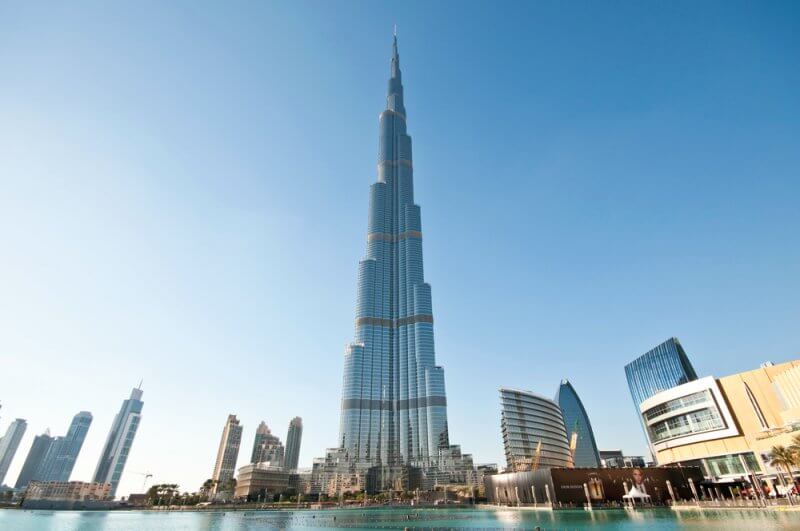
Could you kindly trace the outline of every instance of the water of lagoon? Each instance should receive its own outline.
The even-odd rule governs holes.
[[[588,529],[605,531],[630,530],[718,529],[727,531],[738,530],[800,529],[800,512],[764,512],[749,510],[708,510],[700,512],[676,512],[666,509],[652,509],[633,512],[620,510],[586,512],[577,510],[549,512],[508,509],[450,509],[375,508],[371,509],[345,509],[314,511],[218,511],[196,512],[113,511],[105,512],[0,510],[0,531],[245,531],[267,529],[514,529],[570,530]]]

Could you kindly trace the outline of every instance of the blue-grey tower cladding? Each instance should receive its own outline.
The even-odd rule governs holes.
[[[394,40],[386,109],[380,114],[377,182],[371,184],[366,257],[359,262],[354,342],[348,345],[345,352],[339,446],[347,449],[358,462],[365,464],[429,466],[435,464],[439,449],[449,447],[444,379],[444,370],[435,363],[431,286],[424,281],[420,206],[414,203],[412,151],[411,137],[407,133],[407,121],[396,36]]]
[[[662,343],[625,366],[626,379],[638,414],[639,405],[645,400],[660,392],[697,379],[697,375],[678,339],[673,337]]]
[[[142,397],[143,393],[141,386],[133,389],[129,399],[124,400],[120,409],[115,417],[107,438],[103,451],[97,465],[94,476],[94,482],[111,484],[110,498],[114,498],[123,472],[132,447],[133,441],[141,421],[143,405]]]
[[[39,481],[53,481],[64,482],[69,481],[71,474],[93,419],[91,413],[87,411],[82,411],[74,416],[66,435],[55,438],[49,448],[39,469],[32,479]]]
[[[596,442],[588,415],[580,398],[571,383],[566,379],[561,382],[554,400],[559,406],[562,412],[569,441],[574,434],[578,434],[574,453],[574,467],[600,467],[600,457]]]

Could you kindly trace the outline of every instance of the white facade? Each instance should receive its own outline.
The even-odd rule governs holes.
[[[714,377],[709,376],[680,385],[659,393],[643,401],[639,407],[649,442],[656,452],[678,446],[740,435],[732,414]]]

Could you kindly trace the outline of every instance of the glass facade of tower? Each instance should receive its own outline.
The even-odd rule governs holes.
[[[563,380],[556,395],[555,400],[562,412],[570,444],[573,433],[578,434],[574,454],[574,466],[579,467],[600,467],[599,453],[589,418],[581,400],[574,388],[568,380]]]
[[[50,446],[39,471],[35,474],[35,479],[41,481],[68,482],[92,421],[92,416],[90,412],[82,411],[75,415],[66,435],[62,437],[56,437]]]
[[[30,481],[38,479],[37,475],[50,448],[54,440],[48,433],[36,436],[26,458],[15,485],[15,489],[21,489],[26,487]]]
[[[339,445],[361,464],[406,465],[425,466],[433,464],[441,449],[449,446],[444,378],[444,370],[435,363],[431,287],[424,281],[423,268],[421,211],[414,201],[411,138],[407,133],[402,81],[395,37],[392,57],[386,109],[380,114],[377,182],[371,185],[366,256],[359,262],[355,330],[355,340],[345,350]]]
[[[501,404],[501,427],[508,469],[515,471],[529,470],[537,467],[572,467],[572,460],[564,420],[559,406],[551,400],[532,392],[504,388],[500,390]]]
[[[7,429],[5,435],[0,440],[0,485],[2,485],[6,475],[27,427],[26,420],[18,418],[11,423]]]
[[[284,465],[287,470],[296,470],[298,466],[301,443],[302,438],[303,426],[301,417],[295,417],[290,422],[287,434],[286,443],[285,461]]]
[[[94,482],[111,484],[110,498],[114,498],[136,434],[140,423],[143,406],[142,396],[144,392],[139,388],[133,388],[129,399],[124,400],[120,410],[114,420],[94,475]]]
[[[645,400],[660,392],[685,383],[696,380],[697,376],[683,348],[677,338],[671,338],[625,366],[626,379],[638,414],[638,407]]]
[[[211,479],[215,481],[214,492],[219,492],[227,489],[229,480],[233,478],[240,448],[243,428],[235,415],[229,415],[222,433],[214,470]]]

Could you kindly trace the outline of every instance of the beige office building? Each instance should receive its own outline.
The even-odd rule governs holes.
[[[105,483],[70,481],[66,482],[58,481],[49,481],[45,482],[33,481],[29,483],[25,496],[26,500],[74,501],[99,500],[109,500],[112,487],[110,483]]]
[[[778,364],[766,363],[757,369],[721,378],[706,377],[660,392],[641,403],[640,410],[658,465],[699,465],[706,477],[719,482],[739,480],[751,473],[768,480],[776,478],[777,470],[769,465],[772,446],[790,445],[794,435],[800,434],[800,360]]]
[[[235,491],[235,497],[239,499],[246,499],[250,501],[273,501],[273,497],[287,492],[289,488],[290,473],[280,465],[277,466],[268,462],[259,462],[241,467],[238,471],[238,479]]]

